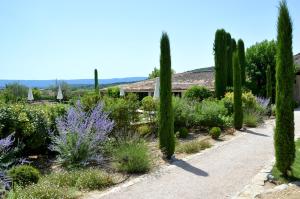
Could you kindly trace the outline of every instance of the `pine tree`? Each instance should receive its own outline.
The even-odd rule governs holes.
[[[227,34],[226,42],[227,48],[227,60],[226,58],[227,64],[227,86],[232,87],[233,85],[233,76],[232,59],[232,49],[231,36],[228,32]]]
[[[291,20],[287,6],[286,1],[280,1],[279,12],[277,27],[277,44],[276,67],[276,126],[274,140],[275,138],[275,146],[276,166],[281,173],[285,176],[287,176],[289,171],[291,171],[291,165],[293,164],[295,157],[294,128],[293,95],[294,69],[293,63],[292,40],[292,29],[293,29]]]
[[[95,92],[98,93],[99,91],[98,76],[98,72],[96,68],[94,71],[94,84]]]
[[[266,86],[266,93],[267,95],[266,94],[267,98],[269,98],[271,102],[272,100],[272,75],[271,66],[269,65],[267,66],[266,77],[266,81],[267,79]]]
[[[220,29],[216,31],[215,36],[214,46],[215,66],[215,94],[218,99],[222,98],[224,96],[226,89],[227,84],[226,79],[224,74],[226,74],[226,67],[227,69],[226,62],[226,54],[227,56],[226,49],[226,33],[224,29]]]
[[[239,58],[239,62],[241,70],[241,76],[242,86],[246,85],[245,84],[246,75],[245,72],[245,67],[246,63],[245,58],[245,52],[244,43],[242,39],[239,39],[238,42],[237,46]]]
[[[242,102],[241,75],[241,71],[239,62],[239,58],[238,51],[235,51],[233,54],[233,77],[234,95],[234,125],[235,129],[241,129],[243,124],[243,117]]]
[[[172,80],[171,63],[170,48],[169,39],[167,33],[163,33],[161,38],[160,45],[161,54],[160,55],[160,96],[159,119],[159,140],[160,148],[166,157],[170,159],[174,153],[175,149],[174,123],[173,109],[172,104]]]

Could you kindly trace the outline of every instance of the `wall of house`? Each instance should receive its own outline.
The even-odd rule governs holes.
[[[300,103],[300,74],[299,74],[297,75],[296,75],[294,87],[294,99],[298,102]]]

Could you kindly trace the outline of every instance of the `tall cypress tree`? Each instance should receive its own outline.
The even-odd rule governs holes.
[[[98,72],[96,68],[94,71],[94,84],[95,92],[98,93],[99,91],[98,76]]]
[[[231,43],[232,52],[234,52],[235,51],[237,47],[236,42],[234,38],[232,38]]]
[[[245,52],[244,43],[242,39],[239,39],[238,42],[237,46],[239,58],[239,62],[241,70],[241,78],[242,84],[244,87],[245,83],[245,80],[246,76],[245,71],[245,67],[246,63],[245,58]]]
[[[214,49],[215,69],[215,94],[218,99],[222,98],[224,96],[226,89],[227,82],[224,74],[226,74],[226,54],[227,56],[226,49],[226,33],[224,29],[218,29],[215,34]]]
[[[272,75],[271,66],[269,65],[267,66],[266,77],[266,81],[267,79],[266,86],[266,94],[267,98],[269,98],[272,103]]]
[[[232,50],[231,37],[230,33],[227,33],[226,36],[227,55],[227,60],[226,58],[227,66],[227,86],[228,86],[232,87],[233,85],[233,76],[232,59]]]
[[[171,63],[170,48],[169,39],[167,33],[163,33],[161,38],[160,45],[161,54],[160,55],[160,96],[159,119],[159,140],[160,148],[166,157],[170,159],[174,153],[175,149],[174,123],[174,119],[172,103],[172,84],[171,79],[172,75],[171,68]]]
[[[239,58],[238,51],[235,51],[233,54],[233,77],[234,95],[234,125],[235,129],[241,129],[243,124],[243,119],[242,100],[242,91],[241,86],[242,88],[241,79],[241,71],[239,62]]]
[[[275,146],[276,166],[280,172],[281,171],[284,176],[288,176],[288,171],[290,171],[295,158],[294,128],[293,92],[294,72],[293,60],[292,43],[292,29],[293,29],[291,20],[286,2],[284,0],[280,2],[279,13],[277,25],[277,45],[276,68],[276,126],[274,140],[275,138]]]

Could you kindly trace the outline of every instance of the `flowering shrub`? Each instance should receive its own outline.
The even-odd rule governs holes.
[[[59,153],[59,159],[63,165],[67,166],[88,164],[92,161],[99,163],[103,159],[100,154],[99,149],[101,144],[106,138],[108,133],[112,131],[114,124],[114,122],[108,118],[108,113],[103,111],[103,105],[104,104],[100,103],[96,106],[89,112],[85,112],[83,107],[79,101],[78,101],[75,107],[71,107],[64,116],[57,119],[57,128],[59,132],[59,136],[53,136],[53,145],[51,145],[51,149]]]

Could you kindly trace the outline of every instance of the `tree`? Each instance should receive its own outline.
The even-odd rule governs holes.
[[[266,90],[267,88],[266,93],[266,97],[270,99],[272,99],[272,73],[270,65],[268,65],[267,68],[266,77],[267,83]]]
[[[218,99],[222,98],[224,96],[226,89],[227,81],[226,83],[226,78],[225,78],[227,73],[226,58],[227,53],[226,52],[226,33],[224,29],[220,29],[216,31],[215,36],[214,47],[215,67],[215,94]]]
[[[95,91],[98,95],[99,91],[99,87],[98,78],[98,72],[96,68],[94,71],[94,85]]]
[[[286,1],[280,1],[279,12],[277,27],[277,44],[276,67],[276,117],[275,142],[275,146],[276,166],[281,173],[285,176],[287,176],[289,171],[291,171],[291,165],[293,164],[295,157],[294,128],[294,115],[293,94],[294,72],[294,64],[292,48],[292,23],[287,6]]]
[[[242,86],[246,85],[245,84],[246,79],[245,68],[246,63],[245,58],[245,52],[244,43],[242,39],[239,39],[238,41],[237,50],[238,48],[239,62],[241,70],[241,76]]]
[[[236,47],[236,42],[234,38],[233,39],[232,37],[231,42],[232,53],[235,51],[237,46]]]
[[[157,69],[155,66],[153,70],[148,76],[148,79],[152,79],[160,76],[160,69]],[[171,71],[172,75],[176,73],[175,72],[172,68]]]
[[[226,36],[227,53],[227,59],[226,57],[227,65],[227,79],[226,77],[227,81],[225,82],[227,82],[227,86],[228,86],[232,87],[233,85],[233,75],[232,58],[232,52],[233,54],[232,47],[232,39],[230,34],[228,33],[226,34],[227,38]]]
[[[171,63],[170,48],[169,39],[167,33],[163,33],[161,38],[160,45],[161,54],[160,55],[160,96],[159,119],[159,140],[160,148],[166,157],[170,159],[174,153],[175,149],[174,123],[174,119],[172,103],[172,93],[171,88],[172,90],[171,79],[172,76],[171,71]]]
[[[242,91],[241,86],[242,88],[241,79],[241,70],[239,62],[239,55],[237,50],[233,55],[233,77],[234,95],[234,125],[235,129],[241,129],[243,124],[243,119],[242,100]]]
[[[268,65],[270,65],[272,73],[272,89],[273,93],[272,100],[274,103],[275,95],[275,77],[276,55],[276,43],[274,40],[270,41],[266,40],[251,46],[246,50],[246,66],[245,70],[247,75],[247,80],[246,85],[251,91],[252,89],[253,94],[261,96],[266,96],[266,70]]]
[[[18,83],[11,83],[6,85],[4,90],[3,91],[3,97],[6,103],[7,102],[16,102],[21,101],[26,99],[28,92],[28,87],[25,86]]]

